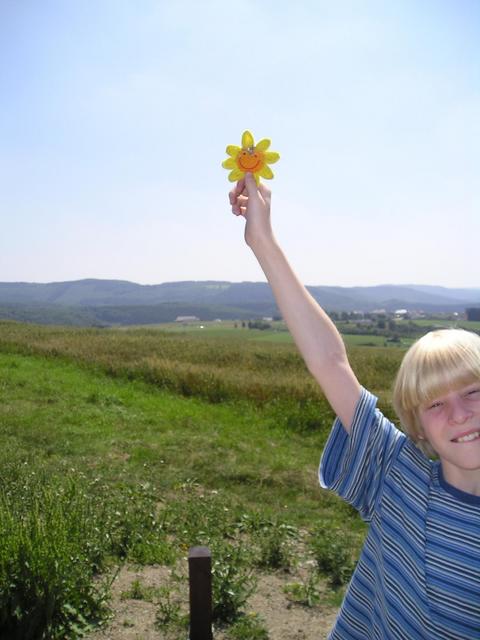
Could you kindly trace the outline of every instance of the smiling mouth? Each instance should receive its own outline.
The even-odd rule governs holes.
[[[480,438],[480,431],[477,431],[470,433],[456,439],[452,440],[452,442],[457,443],[461,443],[470,442]]]
[[[238,163],[243,171],[248,172],[252,172],[252,173],[256,171],[260,168],[262,162],[258,161],[257,160],[253,166],[247,166],[245,165],[249,163],[244,164],[241,159]]]

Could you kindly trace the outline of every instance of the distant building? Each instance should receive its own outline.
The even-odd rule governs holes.
[[[466,317],[468,321],[480,321],[480,307],[476,308],[467,308],[466,311]]]
[[[195,316],[177,316],[175,322],[184,323],[194,322],[198,322],[199,320],[199,318]]]

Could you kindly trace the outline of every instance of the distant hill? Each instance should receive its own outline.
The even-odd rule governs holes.
[[[84,280],[41,284],[33,283],[0,283],[0,317],[37,322],[86,325],[142,324],[172,321],[179,315],[195,315],[204,320],[219,318],[223,319],[232,318],[240,319],[279,314],[268,283],[261,282],[193,281],[175,282],[152,285],[141,285],[130,281],[86,279]],[[328,311],[371,311],[377,309],[393,311],[399,308],[429,312],[464,312],[465,308],[480,305],[480,288],[451,288],[422,285],[380,285],[365,287],[308,286],[310,293]]]

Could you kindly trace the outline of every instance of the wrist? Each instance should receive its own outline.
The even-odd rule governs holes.
[[[275,252],[279,250],[279,246],[274,236],[272,231],[271,231],[260,234],[256,234],[253,238],[246,237],[247,244],[257,257],[266,253]]]

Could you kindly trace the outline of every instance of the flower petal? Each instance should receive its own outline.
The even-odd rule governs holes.
[[[254,145],[254,139],[251,133],[247,130],[243,133],[241,142],[242,144],[242,148],[246,148],[253,147]]]
[[[261,171],[258,171],[253,174],[253,175],[257,185],[258,186],[260,182],[260,179]]]
[[[237,155],[241,150],[242,149],[238,146],[234,145],[228,145],[226,148],[226,153],[232,157],[236,157]]]
[[[231,171],[228,177],[229,181],[234,182],[244,177],[244,172],[237,168]]]
[[[280,159],[280,154],[276,152],[270,152],[266,151],[264,155],[265,162],[272,164],[276,162]]]
[[[267,179],[272,179],[274,176],[273,172],[271,169],[268,165],[264,165],[258,172],[261,177]]]
[[[226,169],[235,169],[237,166],[235,158],[231,157],[222,162],[222,167]]]
[[[272,142],[268,139],[261,139],[256,145],[256,149],[263,152],[267,150],[269,147],[271,143]]]

